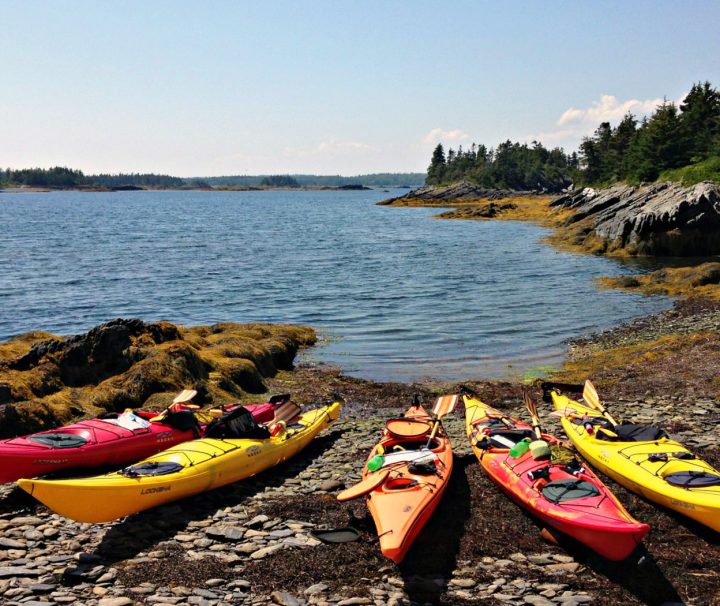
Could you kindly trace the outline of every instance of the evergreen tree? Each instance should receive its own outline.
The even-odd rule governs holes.
[[[716,154],[719,150],[716,146],[720,138],[720,92],[713,88],[708,81],[693,86],[688,94],[680,105],[681,113],[682,132],[688,155],[687,160],[695,162],[704,159],[715,149]]]
[[[427,170],[427,174],[426,183],[431,184],[437,184],[442,183],[446,167],[446,159],[444,149],[442,144],[438,144],[434,150],[430,165]]]

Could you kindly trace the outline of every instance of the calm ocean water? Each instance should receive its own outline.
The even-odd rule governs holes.
[[[349,373],[372,379],[408,381],[427,376],[450,379],[503,376],[562,361],[565,339],[669,306],[669,300],[595,289],[592,277],[639,271],[614,260],[559,252],[538,242],[547,230],[525,223],[432,220],[435,209],[395,209],[375,206],[374,202],[395,195],[400,191],[331,192],[179,192],[163,192],[0,194],[0,340],[37,328],[69,336],[116,317],[137,317],[150,321],[162,319],[188,325],[228,321],[259,321],[305,323],[320,328],[327,341],[309,356],[340,365]]]

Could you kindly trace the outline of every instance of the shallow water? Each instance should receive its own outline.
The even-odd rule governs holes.
[[[48,193],[0,193],[0,339],[38,328],[69,336],[115,317],[136,317],[191,325],[227,321],[303,322],[319,328],[328,341],[309,355],[323,361],[340,364],[349,373],[372,379],[409,381],[426,376],[449,379],[503,376],[562,361],[565,339],[670,306],[668,299],[595,289],[592,277],[636,272],[640,270],[606,258],[560,252],[539,242],[546,230],[527,223],[434,220],[435,209],[397,209],[375,206],[376,201],[402,193],[375,191],[352,192],[329,191]]]

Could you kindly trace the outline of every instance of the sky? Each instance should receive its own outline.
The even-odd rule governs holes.
[[[280,0],[206,1],[0,0],[0,167],[69,166],[88,173],[155,172],[186,177],[253,174],[343,174],[424,171],[438,141],[449,147],[538,140],[549,147],[561,146],[570,151],[604,119],[616,124],[627,110],[643,117],[664,99],[679,102],[695,82],[707,80],[720,87],[720,1],[514,1]]]

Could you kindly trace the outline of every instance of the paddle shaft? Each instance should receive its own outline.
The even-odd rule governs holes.
[[[589,380],[587,380],[583,392],[583,396],[585,401],[590,407],[599,412],[609,421],[614,425],[618,425],[618,423],[611,415],[601,402],[594,386]]]

